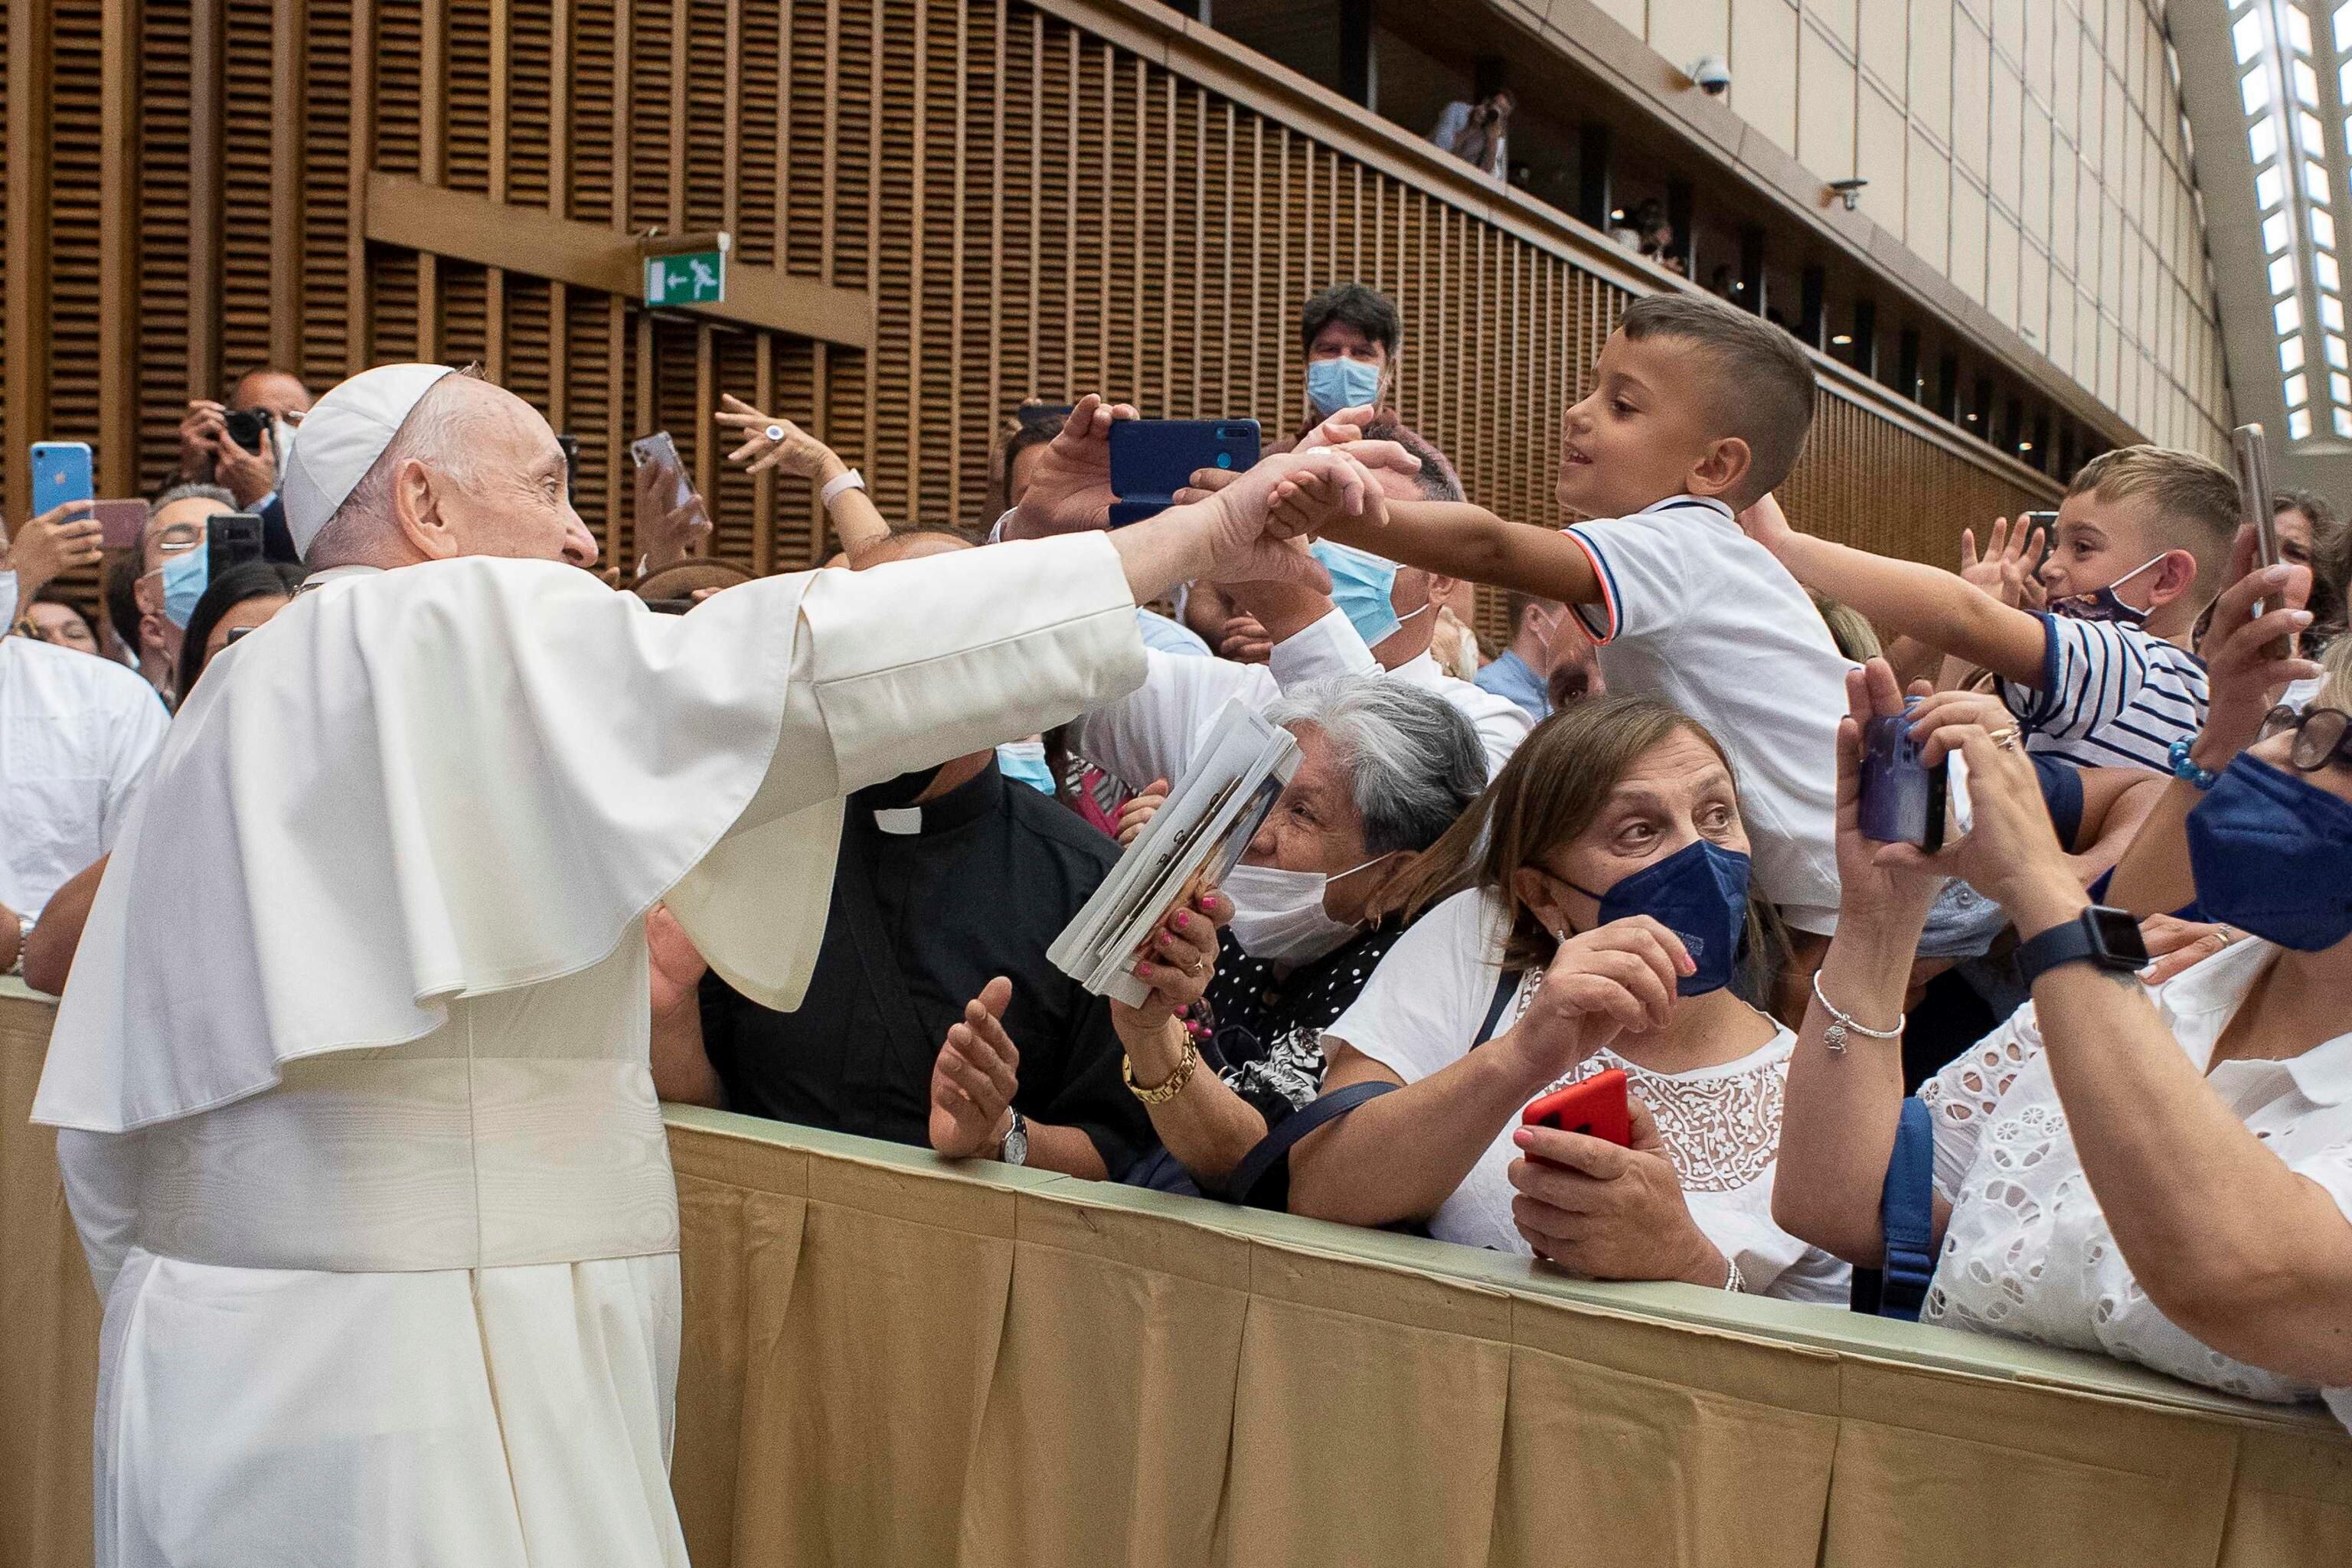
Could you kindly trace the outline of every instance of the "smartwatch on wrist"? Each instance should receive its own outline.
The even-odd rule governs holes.
[[[2136,973],[2149,963],[2137,918],[2125,910],[2094,905],[2073,919],[2021,942],[2014,953],[2021,979],[2028,988],[2042,974],[2067,963],[2086,962],[2102,970],[2118,973]]]

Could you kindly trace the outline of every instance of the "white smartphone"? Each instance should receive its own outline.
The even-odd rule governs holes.
[[[634,440],[628,447],[636,468],[663,468],[673,477],[675,488],[671,506],[678,509],[694,501],[696,493],[668,431],[660,431]]]

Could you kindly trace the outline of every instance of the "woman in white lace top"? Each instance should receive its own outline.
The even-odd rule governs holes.
[[[1323,1037],[1331,1065],[1324,1090],[1373,1079],[1402,1086],[1302,1141],[1290,1158],[1292,1210],[1362,1225],[1424,1218],[1438,1238],[1543,1256],[1591,1278],[1680,1280],[1808,1300],[1843,1301],[1849,1269],[1773,1223],[1769,1199],[1792,1036],[1727,988],[1747,917],[1747,834],[1729,763],[1711,736],[1673,707],[1647,699],[1596,699],[1564,709],[1529,736],[1465,819],[1431,848],[1402,900],[1411,910],[1431,905],[1388,952],[1357,999]],[[1521,1129],[1521,1110],[1538,1095],[1613,1067],[1626,1070],[1636,1113],[1632,1150],[1565,1131]]]
[[[1841,731],[1840,847],[1844,908],[1792,1066],[1775,1214],[1792,1230],[1858,1264],[1880,1260],[1882,1194],[1902,1090],[1897,1047],[1849,1032],[1832,1044],[1836,1013],[1874,1029],[1896,1025],[1913,943],[1938,880],[1927,868],[1960,875],[2003,904],[2021,931],[2033,1001],[1921,1089],[1933,1123],[1935,1266],[1922,1321],[2103,1352],[2231,1393],[2279,1402],[2320,1397],[2352,1425],[2352,742],[2344,738],[2352,681],[2338,679],[2303,714],[2263,716],[2282,661],[2263,656],[2294,613],[2258,574],[2223,595],[2216,614],[2210,715],[2190,759],[2213,773],[2184,784],[2195,808],[2150,819],[2192,866],[2203,914],[2250,934],[2152,990],[2084,926],[2086,900],[2053,835],[2028,761],[2008,734],[1924,715],[1930,764],[1954,751],[1967,756],[1974,828],[1932,864],[1906,847],[1871,846],[1853,830],[1858,718],[1900,710],[1892,676],[1876,661],[1852,679],[1853,713]],[[2258,621],[2248,613],[2258,592],[2275,607]],[[2129,914],[2106,926],[2129,949]]]

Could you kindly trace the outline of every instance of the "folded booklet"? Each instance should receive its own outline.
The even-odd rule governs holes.
[[[1145,944],[1166,914],[1206,885],[1220,882],[1244,851],[1298,765],[1299,748],[1295,737],[1235,700],[1227,703],[1209,726],[1194,763],[1087,903],[1049,947],[1048,959],[1088,991],[1132,1005],[1142,1005],[1150,988],[1132,973]]]

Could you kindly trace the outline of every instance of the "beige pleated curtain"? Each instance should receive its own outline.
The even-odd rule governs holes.
[[[1554,1279],[1517,1259],[992,1166],[952,1172],[920,1152],[698,1110],[672,1111],[684,1229],[686,1306],[674,1485],[696,1565],[1213,1565],[1556,1563],[1762,1568],[1927,1563],[2289,1568],[2352,1563],[2352,1441],[2316,1413],[2249,1405],[2099,1360],[1676,1286],[1601,1288]],[[79,1568],[89,1561],[88,1443],[97,1310],[59,1194],[50,1135],[24,1122],[46,1034],[47,1005],[0,999],[0,1563]]]

